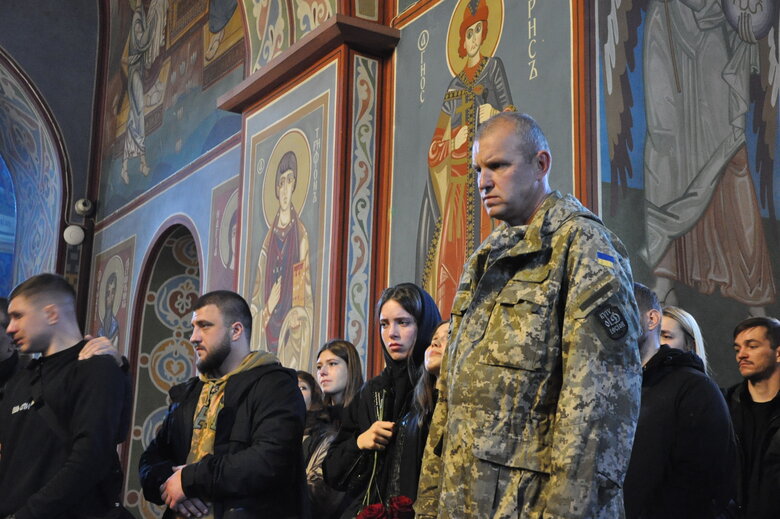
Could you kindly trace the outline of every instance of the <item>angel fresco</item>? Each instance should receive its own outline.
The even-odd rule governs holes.
[[[656,278],[655,290],[665,304],[677,304],[675,281],[707,295],[715,292],[745,304],[755,316],[763,313],[763,308],[775,301],[776,289],[757,196],[750,169],[747,133],[748,112],[753,104],[753,132],[757,132],[755,163],[760,177],[760,200],[774,222],[773,181],[779,78],[778,53],[777,0],[693,0],[663,1],[602,0],[600,39],[604,60],[604,92],[611,174],[611,206],[613,211],[635,170],[631,160],[633,124],[641,118],[633,100],[644,95],[645,138],[644,153],[645,240],[640,253]],[[636,60],[642,58],[643,83],[637,82]],[[641,56],[636,48],[643,24]]]
[[[306,228],[299,216],[308,188],[310,157],[306,143],[301,144],[300,132],[292,131],[282,137],[274,152],[281,150],[281,157],[275,161],[272,154],[263,188],[263,210],[270,227],[263,241],[252,291],[251,306],[254,318],[252,337],[253,349],[262,349],[278,354],[280,358],[296,359],[298,369],[309,369],[311,342],[311,332],[294,335],[299,340],[290,340],[291,335],[285,332],[312,329],[313,309],[309,238]]]
[[[491,222],[475,195],[476,178],[470,162],[471,148],[477,125],[503,110],[515,110],[502,60],[492,55],[496,48],[502,31],[503,2],[492,2],[489,8],[487,0],[461,0],[456,6],[451,20],[446,47],[450,69],[455,73],[445,93],[440,113],[428,152],[429,180],[422,209],[421,228],[418,240],[418,256],[425,254],[423,285],[433,296],[441,311],[447,313],[451,306],[465,259],[491,230]]]

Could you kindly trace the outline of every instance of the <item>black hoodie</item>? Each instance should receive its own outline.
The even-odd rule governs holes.
[[[627,519],[645,518],[682,519],[714,518],[724,509],[733,493],[733,478],[736,456],[733,430],[725,401],[719,389],[705,373],[701,359],[693,353],[677,350],[663,345],[644,367],[640,413],[631,457],[624,485],[624,496]]]
[[[342,414],[342,424],[337,436],[329,450],[323,466],[325,481],[334,488],[346,491],[355,499],[360,500],[364,495],[371,475],[375,457],[377,462],[375,474],[376,486],[372,485],[371,504],[379,501],[386,502],[392,496],[388,495],[390,477],[394,477],[403,484],[397,494],[409,496],[416,493],[418,466],[395,466],[387,460],[393,460],[399,464],[402,460],[401,456],[395,456],[397,428],[389,445],[382,451],[361,451],[357,446],[357,437],[378,420],[398,422],[412,406],[415,375],[423,362],[425,350],[430,343],[433,334],[441,319],[439,311],[430,295],[418,287],[422,297],[422,318],[417,322],[418,330],[415,344],[409,357],[402,361],[396,361],[391,358],[386,348],[382,348],[386,366],[379,375],[367,381],[361,390]],[[375,403],[384,402],[384,412],[382,416],[377,415]]]

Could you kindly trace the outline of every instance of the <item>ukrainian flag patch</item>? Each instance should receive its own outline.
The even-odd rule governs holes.
[[[616,264],[616,261],[614,257],[608,254],[601,252],[597,252],[597,260],[600,265],[607,267],[614,268]]]

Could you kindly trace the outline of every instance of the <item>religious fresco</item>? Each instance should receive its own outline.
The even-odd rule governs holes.
[[[128,339],[128,307],[136,241],[134,236],[96,255],[93,264],[93,291],[90,304],[91,314],[90,324],[86,332],[92,335],[108,337],[119,351],[125,353]]]
[[[236,0],[124,0],[112,3],[106,88],[103,112],[103,124],[99,219],[118,209],[240,130],[240,116],[217,110],[216,99],[243,79],[244,48],[242,19]]]
[[[247,117],[245,190],[246,210],[241,242],[247,244],[242,268],[244,293],[253,312],[252,347],[276,353],[285,366],[297,369],[311,370],[314,362],[313,355],[324,335],[327,323],[331,240],[333,214],[332,155],[328,144],[333,134],[333,92],[324,86],[335,88],[334,65],[330,65],[280,99]]]
[[[154,437],[167,412],[168,391],[175,385],[183,382],[196,375],[195,352],[189,340],[192,332],[191,320],[193,304],[201,293],[200,270],[196,245],[192,235],[184,226],[178,226],[163,239],[159,254],[150,260],[150,264],[144,267],[150,269],[149,283],[139,296],[142,314],[140,323],[135,323],[141,330],[138,343],[136,379],[134,383],[134,416],[129,440],[127,444],[127,461],[125,477],[124,504],[136,518],[156,519],[161,517],[166,508],[152,504],[143,498],[137,469],[139,458]]]
[[[493,56],[500,36],[500,29],[503,25],[503,5],[497,1],[491,10],[485,0],[477,2],[461,2],[455,9],[449,25],[447,37],[447,64],[453,77],[444,93],[441,110],[428,152],[429,181],[426,185],[425,220],[429,225],[421,230],[420,243],[429,243],[423,277],[424,286],[433,296],[439,308],[450,308],[459,282],[460,273],[469,253],[492,231],[492,223],[482,207],[471,182],[471,147],[477,126],[498,112],[515,110],[507,77],[501,58]],[[429,226],[436,222],[432,234]]]
[[[248,32],[250,53],[249,68],[250,73],[254,73],[336,13],[336,0],[299,0],[292,2],[285,0],[243,0]]]
[[[748,315],[777,314],[775,273],[778,265],[774,180],[777,176],[777,102],[780,95],[780,69],[778,63],[777,2],[714,0],[692,3],[652,0],[644,3],[600,1],[598,14],[599,48],[601,55],[600,100],[603,212],[606,223],[616,229],[631,250],[635,277],[653,287],[664,305],[679,305],[692,313],[701,325],[721,383],[738,380],[730,347],[714,347],[730,344],[732,327]]]
[[[60,235],[60,217],[62,205],[62,192],[63,162],[58,140],[53,125],[42,111],[38,99],[29,89],[29,82],[0,49],[0,152],[13,182],[16,199],[16,236],[11,281],[14,286],[36,274],[54,271]]]
[[[445,0],[418,10],[401,28],[402,36],[395,55],[395,120],[392,210],[392,229],[416,229],[414,237],[405,232],[391,232],[391,281],[417,280],[431,293],[444,315],[449,312],[465,260],[495,225],[483,211],[476,188],[476,178],[470,160],[473,137],[480,123],[500,111],[516,110],[531,113],[545,130],[552,149],[553,169],[550,177],[553,188],[568,192],[573,190],[572,96],[570,4],[561,0],[542,2],[507,2],[500,0]],[[517,30],[509,30],[509,20]]]
[[[219,290],[234,290],[238,263],[238,228],[240,215],[239,200],[239,177],[233,177],[212,189],[210,239],[208,269],[208,291]]]

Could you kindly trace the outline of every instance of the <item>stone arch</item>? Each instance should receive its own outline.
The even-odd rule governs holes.
[[[63,188],[70,185],[68,160],[60,131],[43,99],[31,81],[11,57],[0,48],[0,153],[10,173],[14,188],[17,208],[16,237],[12,270],[13,284],[20,282],[35,274],[47,271],[55,271],[58,263],[58,255],[64,247],[59,239],[63,218]]]
[[[167,407],[167,390],[195,375],[195,355],[189,340],[191,331],[190,318],[193,304],[200,294],[202,266],[201,248],[191,222],[179,217],[165,223],[152,243],[141,267],[136,293],[130,359],[134,374],[134,410],[130,436],[124,447],[123,459],[126,468],[123,503],[137,517],[148,519],[159,518],[164,510],[144,500],[136,468],[140,457],[164,417]]]

